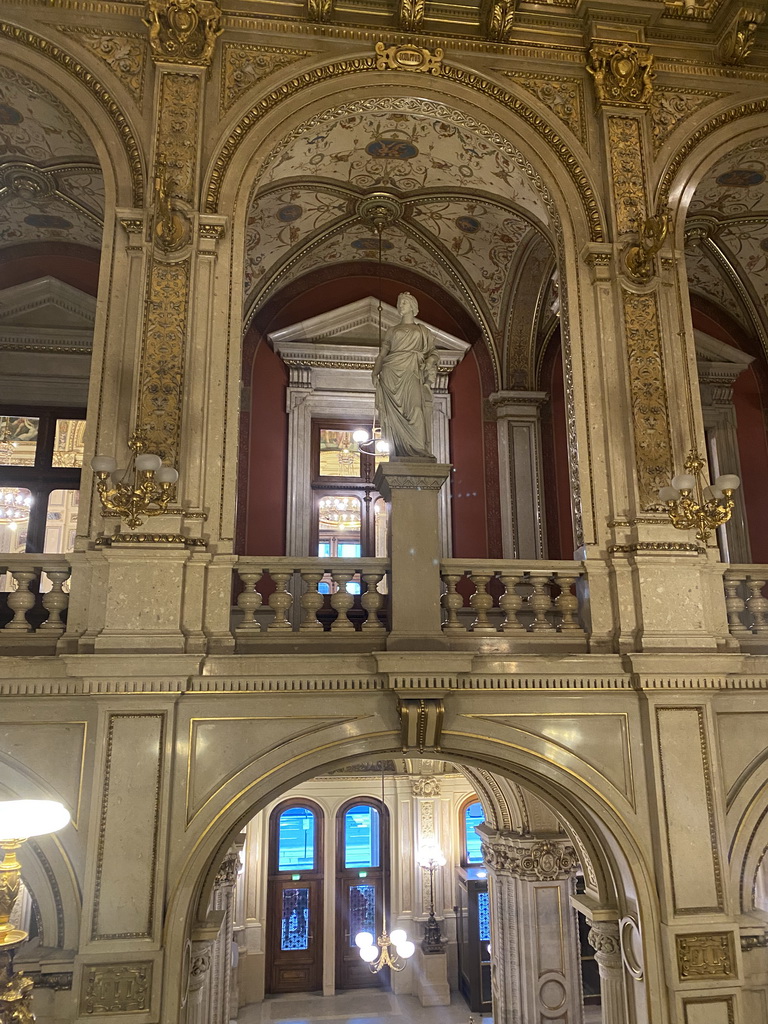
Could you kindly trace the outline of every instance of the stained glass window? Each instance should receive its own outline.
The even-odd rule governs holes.
[[[315,870],[315,815],[309,808],[297,806],[288,808],[280,815],[278,831],[278,871],[297,870]]]
[[[479,940],[482,942],[489,942],[491,938],[490,931],[490,919],[489,896],[488,892],[478,892],[478,922]]]
[[[352,885],[349,891],[349,920],[350,946],[354,946],[357,934],[361,932],[369,932],[372,936],[376,934],[375,908],[376,890],[375,885],[368,884]]]
[[[480,838],[475,831],[475,828],[484,822],[484,813],[480,802],[473,802],[466,807],[464,814],[466,860],[467,864],[481,863],[483,861]]]
[[[376,867],[380,866],[380,830],[378,810],[370,805],[358,805],[349,808],[344,814],[344,867],[349,868]]]
[[[281,950],[307,950],[309,942],[309,888],[293,888],[282,890]]]

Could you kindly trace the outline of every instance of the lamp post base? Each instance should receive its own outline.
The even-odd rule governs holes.
[[[425,924],[424,937],[421,944],[422,950],[426,953],[440,953],[444,952],[445,944],[441,937],[440,930],[440,926],[433,913],[431,912]]]

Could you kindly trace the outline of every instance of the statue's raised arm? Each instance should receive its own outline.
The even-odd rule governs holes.
[[[439,357],[435,348],[435,337],[428,328],[415,322],[419,304],[410,293],[405,292],[398,295],[397,308],[402,320],[386,332],[373,369],[373,379],[376,390],[376,407],[383,438],[389,443],[391,456],[434,459],[431,448],[432,401],[432,387],[436,379]]]

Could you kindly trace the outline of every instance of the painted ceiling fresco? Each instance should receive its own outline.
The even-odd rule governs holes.
[[[269,159],[260,185],[283,178],[340,180],[362,191],[387,190],[408,194],[417,190],[465,187],[473,192],[497,196],[530,212],[544,224],[549,223],[543,201],[520,154],[486,129],[482,135],[478,124],[468,128],[450,108],[421,100],[374,100],[357,105],[349,104],[338,113],[333,111],[304,125],[278,146]]]
[[[698,186],[690,206],[686,222],[688,274],[690,289],[718,303],[748,330],[755,331],[755,324],[764,344],[768,343],[768,140],[760,137],[737,148],[716,163]]]
[[[82,127],[66,106],[43,86],[12,69],[0,66],[0,246],[42,240],[63,240],[100,248],[104,200],[103,181],[96,153]]]

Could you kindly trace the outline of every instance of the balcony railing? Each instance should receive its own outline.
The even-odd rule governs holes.
[[[54,554],[32,554],[10,555],[0,554],[0,628],[2,632],[2,646],[6,648],[12,644],[39,646],[41,641],[55,646],[56,639],[63,633],[69,600],[68,583],[71,571],[67,556]]]
[[[724,577],[729,632],[739,643],[743,650],[763,653],[768,650],[768,598],[764,596],[764,590],[768,581],[768,565],[732,564],[726,570]]]

